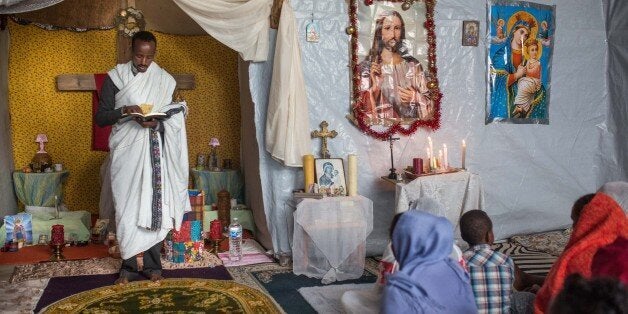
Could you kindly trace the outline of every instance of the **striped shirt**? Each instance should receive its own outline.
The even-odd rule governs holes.
[[[509,313],[510,309],[510,301],[514,279],[515,270],[513,261],[509,256],[491,249],[490,245],[486,244],[482,244],[471,247],[462,254],[467,263],[467,268],[470,275],[472,288],[479,313]]]

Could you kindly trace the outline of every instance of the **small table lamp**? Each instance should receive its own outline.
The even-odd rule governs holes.
[[[37,163],[43,166],[41,170],[42,171],[43,171],[45,166],[43,165],[52,165],[52,161],[51,157],[45,150],[45,145],[44,143],[48,142],[48,139],[46,134],[37,134],[35,142],[39,143],[39,150],[35,155],[32,160],[33,163]],[[32,169],[36,171],[40,169]]]
[[[211,151],[209,161],[209,170],[212,171],[220,171],[220,169],[218,166],[218,160],[216,152],[216,148],[220,145],[219,140],[216,138],[211,138],[209,145],[210,145],[211,149]]]

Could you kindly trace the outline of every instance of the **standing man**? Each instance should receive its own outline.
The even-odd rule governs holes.
[[[396,11],[383,11],[377,18],[372,46],[367,57],[359,65],[361,80],[360,84],[362,109],[372,118],[389,119],[410,118],[429,119],[433,110],[433,103],[429,96],[429,91],[427,87],[427,82],[423,68],[419,61],[410,54],[405,42],[405,24],[401,15]]]
[[[162,242],[170,230],[180,228],[184,212],[191,210],[187,189],[188,181],[188,154],[185,121],[187,106],[185,102],[173,103],[172,98],[176,84],[174,78],[154,62],[157,43],[153,33],[142,31],[135,34],[132,39],[132,60],[125,64],[119,64],[109,72],[101,90],[99,107],[94,120],[99,126],[113,125],[109,141],[110,152],[108,177],[112,193],[117,229],[117,237],[123,261],[116,284],[127,284],[131,276],[140,272],[153,281],[162,279],[160,253]],[[129,119],[127,114],[143,112],[140,106],[150,108],[152,112],[166,112],[170,118],[163,120],[153,120]]]

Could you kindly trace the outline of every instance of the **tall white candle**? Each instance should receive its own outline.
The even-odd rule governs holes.
[[[428,143],[430,155],[429,158],[434,157],[433,154],[434,152],[433,147],[433,143],[431,137],[428,136]]]
[[[466,155],[466,144],[465,140],[462,140],[462,169],[466,169],[465,163]]]
[[[448,170],[449,166],[448,159],[448,152],[446,144],[443,144],[443,168],[446,170]]]
[[[438,153],[438,157],[437,164],[438,169],[443,169],[443,151],[439,149]]]
[[[357,157],[355,154],[351,154],[349,155],[348,156],[348,177],[347,188],[348,196],[356,196],[357,194]]]

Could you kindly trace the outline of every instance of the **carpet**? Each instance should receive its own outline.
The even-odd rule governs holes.
[[[226,268],[237,283],[241,283],[266,292],[281,306],[286,313],[316,313],[316,311],[297,290],[306,287],[324,286],[319,278],[312,278],[302,275],[297,276],[292,271],[292,266],[283,267],[275,263],[262,264],[233,267]],[[348,284],[375,283],[378,263],[374,258],[367,258],[365,264],[365,271],[359,279],[336,282],[326,286]]]
[[[351,290],[365,290],[374,289],[374,284],[370,283],[366,283],[362,284],[348,284],[324,286],[308,287],[297,289],[301,295],[317,313],[334,314],[339,314],[344,313],[341,299],[344,293]]]
[[[143,281],[130,283],[124,286],[108,286],[83,292],[69,297],[53,304],[46,308],[42,313],[77,313],[81,312],[94,313],[136,313],[140,312],[161,313],[206,313],[224,312],[229,313],[281,313],[269,297],[263,293],[244,285],[231,281],[211,280],[167,279],[159,282]]]
[[[74,260],[55,262],[49,262],[26,265],[17,265],[9,282],[14,283],[20,282],[28,280],[67,276],[106,274],[118,274],[121,264],[121,260],[109,257],[85,260]],[[172,263],[162,258],[162,269],[168,269],[198,268],[207,267],[212,267],[222,265],[222,262],[213,254],[206,251],[202,251],[202,260],[191,263]]]
[[[38,312],[47,306],[57,301],[75,294],[98,288],[112,285],[118,276],[117,273],[111,274],[77,276],[59,277],[51,278],[44,290],[34,312]],[[232,279],[224,266],[218,266],[211,268],[196,268],[176,269],[168,270],[164,269],[162,273],[165,278],[190,278],[207,279],[228,280]],[[145,279],[140,282],[150,282]],[[130,278],[134,280],[139,278]],[[136,281],[130,282],[135,283]]]

